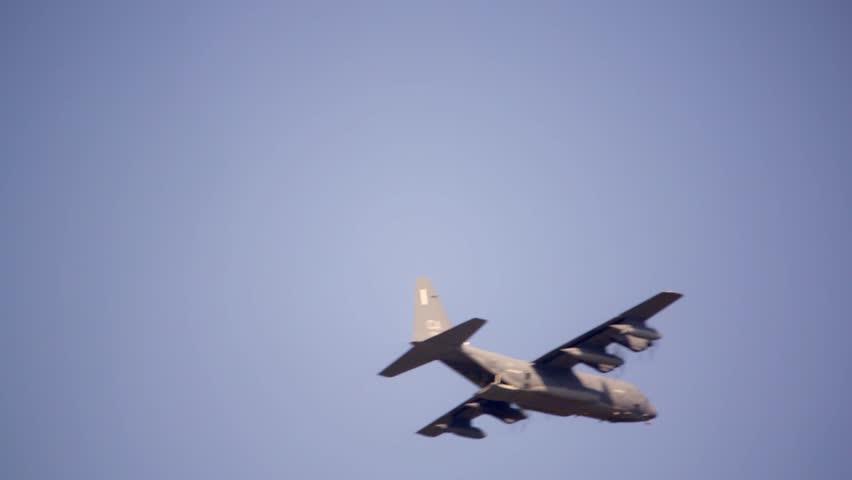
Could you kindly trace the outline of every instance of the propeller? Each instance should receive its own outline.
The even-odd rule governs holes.
[[[627,355],[625,355],[629,350],[617,343],[613,343],[612,352],[609,352],[626,360]],[[624,375],[626,371],[627,361],[625,361],[620,367],[616,369],[615,377],[619,379]]]
[[[602,384],[604,396],[609,404],[613,404],[614,400],[612,394],[609,387],[609,383],[607,382],[603,382]]]
[[[648,348],[639,353],[638,358],[650,358],[651,361],[654,361],[655,353],[660,347],[660,343],[651,341]],[[612,344],[612,354],[625,358],[634,353],[634,352],[620,344],[613,342]],[[625,361],[625,363],[620,367],[616,369],[617,373],[615,377],[620,379],[626,372],[626,367],[629,362]],[[647,351],[647,357],[645,356]]]
[[[655,342],[651,342],[648,348],[640,353],[640,358],[649,358],[652,362],[655,356],[655,352],[659,347],[659,343]]]
[[[520,420],[510,424],[510,428],[514,431],[512,432],[523,433],[526,429],[526,424],[530,422],[532,418],[524,409],[519,406],[515,405],[515,408],[520,411],[526,416],[526,420]]]

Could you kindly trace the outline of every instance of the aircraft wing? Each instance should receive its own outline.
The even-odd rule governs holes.
[[[523,411],[512,407],[508,402],[489,400],[482,398],[475,396],[456,407],[420,430],[416,433],[426,436],[435,437],[445,433],[450,433],[469,438],[480,439],[485,437],[485,432],[471,425],[472,420],[483,414],[489,414],[499,419],[505,423],[513,423],[527,418]]]
[[[580,336],[564,344],[535,360],[535,364],[569,368],[579,363],[584,363],[605,373],[621,365],[623,360],[606,352],[606,347],[612,343],[618,343],[638,352],[647,348],[661,337],[659,333],[646,325],[646,321],[680,298],[682,294],[674,292],[661,292],[654,296]]]

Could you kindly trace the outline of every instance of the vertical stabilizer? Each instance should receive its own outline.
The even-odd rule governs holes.
[[[447,316],[440,299],[427,278],[419,278],[416,283],[415,296],[415,307],[414,336],[411,342],[421,342],[451,328],[451,324]]]

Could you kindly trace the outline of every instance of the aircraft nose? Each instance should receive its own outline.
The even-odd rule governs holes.
[[[656,410],[652,405],[648,404],[646,410],[645,416],[646,416],[648,420],[653,419],[657,417],[657,412]]]

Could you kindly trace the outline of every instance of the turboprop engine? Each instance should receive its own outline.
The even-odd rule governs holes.
[[[613,333],[613,338],[616,342],[625,346],[636,352],[643,351],[652,345],[654,341],[658,340],[662,337],[657,330],[651,328],[626,323],[624,324],[615,324],[608,326]]]
[[[444,431],[468,438],[477,439],[482,439],[487,435],[480,429],[471,425],[469,420],[466,422],[454,422],[444,427]]]
[[[586,348],[573,347],[560,350],[561,351],[583,363],[592,367],[603,373],[608,372],[622,365],[623,361],[620,357],[607,353],[603,349],[597,350]]]
[[[491,415],[506,423],[510,424],[527,418],[527,416],[522,410],[514,408],[505,402],[493,401],[481,398],[476,401],[465,404],[465,406],[475,409],[479,413]]]
[[[660,333],[656,330],[648,327],[644,327],[628,324],[614,324],[609,327],[622,335],[627,335],[651,341],[655,341],[661,339]]]

